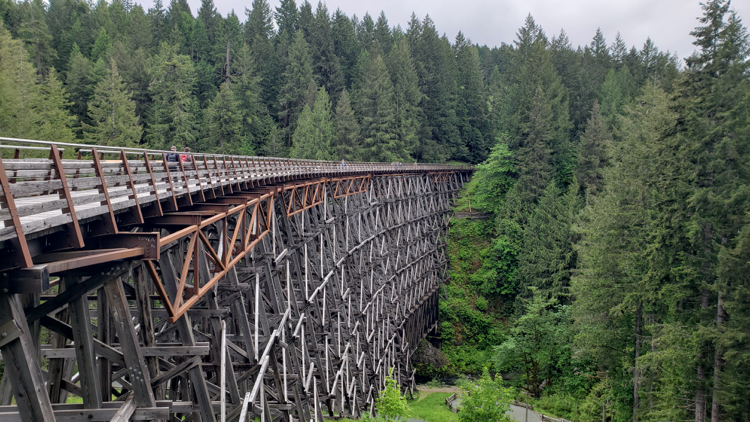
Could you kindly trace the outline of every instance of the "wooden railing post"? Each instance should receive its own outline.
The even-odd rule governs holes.
[[[0,155],[0,182],[3,191],[4,207],[8,209],[11,218],[11,222],[16,232],[16,237],[10,240],[13,246],[13,253],[9,258],[13,260],[13,266],[17,266],[23,268],[27,268],[33,266],[33,264],[28,247],[25,236],[16,207],[14,199],[4,165]]]

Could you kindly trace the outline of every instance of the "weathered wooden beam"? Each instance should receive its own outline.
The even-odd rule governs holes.
[[[6,271],[0,273],[0,292],[7,294],[38,294],[50,289],[50,279],[48,265],[35,265],[28,268]]]
[[[94,338],[90,323],[89,302],[85,295],[81,295],[69,303],[70,318],[74,343],[76,344],[76,355],[83,393],[84,404],[90,408],[100,408],[102,401],[100,390],[100,382],[97,371],[96,358],[94,347]],[[65,276],[63,280],[68,291],[81,283],[81,278],[76,276]]]
[[[130,314],[120,278],[114,278],[104,285],[104,289],[111,312],[111,317],[119,339],[126,365],[127,365],[134,394],[134,401],[137,406],[152,407],[156,404],[150,383],[150,375],[140,347]]]
[[[118,263],[100,271],[99,273],[79,283],[69,286],[55,298],[46,301],[42,304],[26,311],[27,320],[29,324],[34,322],[45,316],[61,309],[81,296],[86,294],[90,291],[97,289],[113,277],[118,277],[129,270],[129,264]]]
[[[18,413],[24,422],[43,421],[50,421],[55,420],[52,410],[52,406],[46,391],[44,380],[31,332],[27,323],[18,295],[0,294],[0,327],[4,327],[0,332],[1,349],[5,364],[5,372],[12,387],[18,408]]]

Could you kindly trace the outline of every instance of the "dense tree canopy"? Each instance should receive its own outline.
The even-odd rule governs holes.
[[[692,34],[697,51],[683,62],[647,39],[637,48],[598,29],[588,45],[574,47],[563,30],[552,37],[529,15],[513,39],[494,47],[474,45],[463,31],[450,41],[431,18],[412,15],[406,28],[392,27],[384,13],[359,17],[305,1],[283,0],[273,9],[266,0],[253,0],[242,13],[219,14],[213,0],[203,0],[197,12],[184,0],[156,1],[149,10],[127,0],[2,0],[0,8],[0,136],[168,149],[172,145],[210,152],[393,162],[461,162],[477,164],[477,170],[458,206],[483,212],[488,219],[453,222],[449,246],[453,269],[441,303],[440,341],[450,364],[439,371],[481,373],[486,365],[570,419],[588,421],[688,420],[716,422],[750,420],[750,278],[750,166],[750,41],[746,28],[727,0],[708,0]]]

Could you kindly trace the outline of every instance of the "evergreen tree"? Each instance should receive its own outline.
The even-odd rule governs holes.
[[[418,79],[407,40],[403,38],[391,49],[388,59],[388,68],[393,82],[395,107],[398,140],[410,154],[415,151],[419,143],[418,134],[420,130],[419,105],[423,98],[418,85]]]
[[[621,143],[611,145],[612,166],[603,169],[603,188],[600,194],[590,200],[581,214],[578,229],[582,237],[578,244],[579,268],[572,281],[572,291],[575,298],[574,314],[578,330],[576,345],[585,356],[592,357],[611,380],[599,382],[621,386],[615,393],[615,401],[632,404],[632,410],[623,407],[625,419],[649,419],[639,405],[640,399],[652,403],[647,410],[653,419],[675,420],[684,418],[681,394],[689,383],[687,346],[668,339],[672,335],[685,335],[683,322],[661,320],[664,310],[673,308],[675,316],[684,310],[684,299],[696,293],[695,286],[681,268],[685,258],[680,251],[686,247],[683,226],[686,217],[683,205],[685,194],[684,177],[689,168],[683,157],[683,141],[664,139],[674,125],[677,115],[669,109],[670,104],[665,92],[650,83],[634,104],[625,108]],[[655,320],[649,333],[643,319],[648,314]],[[648,349],[648,336],[652,336],[652,353],[642,356]],[[602,398],[596,407],[599,416],[606,400]],[[628,360],[624,359],[621,351],[628,351]]]
[[[273,27],[272,16],[269,4],[266,0],[253,0],[252,9],[246,9],[247,21],[244,26],[245,34],[245,40],[249,45],[254,46],[256,42],[270,40],[273,34]]]
[[[77,44],[74,44],[70,59],[68,65],[68,71],[66,77],[66,86],[69,93],[71,102],[70,109],[74,116],[82,123],[91,123],[88,114],[88,102],[93,92],[93,87],[96,83],[93,76],[90,62],[79,50]]]
[[[463,157],[453,155],[455,158],[474,163],[483,161],[487,156],[491,143],[486,141],[485,137],[489,134],[489,128],[487,124],[485,91],[478,51],[476,47],[459,32],[454,47],[456,54],[456,62],[458,70],[458,100],[456,105],[457,119],[462,141],[465,145],[462,151],[466,151]]]
[[[130,50],[147,49],[152,45],[154,36],[153,31],[150,27],[149,19],[141,5],[137,4],[134,5],[129,14],[130,23],[126,29],[126,34],[128,34],[128,46]]]
[[[360,128],[353,110],[351,106],[349,95],[346,89],[344,89],[337,103],[334,118],[334,124],[335,132],[333,150],[334,157],[343,159],[347,161],[356,161],[360,159]]]
[[[370,14],[366,12],[362,19],[362,21],[357,23],[355,26],[356,35],[362,50],[371,54],[375,53],[372,50],[375,39],[374,38],[374,32],[375,24]]]
[[[189,146],[195,147],[196,137],[194,124],[197,107],[196,100],[192,93],[195,87],[196,75],[192,62],[188,56],[182,55],[177,52],[177,47],[163,43],[159,54],[154,57],[149,70],[152,80],[149,90],[153,99],[147,122],[146,139],[152,148],[167,149],[173,144],[180,147]]]
[[[47,26],[44,18],[45,6],[42,0],[27,0],[23,2],[19,11],[21,22],[18,32],[18,37],[26,43],[35,63],[38,77],[43,79],[46,74],[46,71],[56,57],[56,53],[51,46],[52,37]]]
[[[279,37],[285,37],[289,39],[295,36],[298,29],[299,14],[295,0],[281,0],[280,6],[276,8],[275,14],[275,18],[278,29],[278,33]]]
[[[288,132],[288,140],[291,140],[291,135],[293,131],[296,120],[304,105],[305,96],[308,87],[313,81],[312,62],[308,46],[301,31],[294,34],[294,40],[289,49],[287,60],[287,65],[281,77],[281,83],[278,96],[278,103],[281,107],[280,117],[282,128],[286,128]]]
[[[247,149],[251,147],[252,151],[259,151],[272,132],[275,125],[267,109],[262,101],[259,72],[256,68],[256,63],[248,45],[243,44],[234,60],[233,68],[235,76],[231,78],[233,83],[232,89],[238,99],[240,110],[243,115],[243,121],[242,138],[246,139]]]
[[[39,81],[35,68],[29,60],[29,56],[21,41],[13,38],[7,30],[0,25],[0,133],[8,137],[28,138],[62,142],[72,142],[74,138],[71,128],[75,120],[66,109],[69,104],[62,86],[52,69],[44,82]]]
[[[478,165],[476,175],[478,181],[474,188],[470,193],[475,198],[474,207],[479,210],[489,213],[497,213],[503,205],[506,194],[510,191],[514,184],[517,176],[515,173],[511,151],[510,153],[507,143],[500,139],[492,149],[488,159],[484,162]]]
[[[154,41],[158,40],[162,41],[165,40],[168,34],[167,29],[166,12],[163,6],[162,0],[154,0],[154,7],[148,10],[148,19],[154,35],[153,39]]]
[[[327,9],[323,3],[318,4],[310,29],[309,38],[313,67],[313,72],[317,80],[326,90],[330,94],[332,98],[336,98],[338,94],[344,87],[344,76],[339,59],[336,54],[334,44],[334,40],[330,18]]]
[[[516,186],[522,201],[527,206],[535,203],[549,183],[552,177],[554,167],[552,157],[555,133],[554,116],[544,91],[538,87],[529,107],[529,111],[526,120],[522,124],[522,132],[517,140],[516,161],[516,168],[519,173],[519,177]]]
[[[602,190],[603,186],[602,173],[602,169],[608,165],[608,145],[611,141],[611,136],[601,115],[599,104],[595,100],[585,131],[582,135],[578,155],[578,161],[576,177],[583,191],[587,195],[595,195]]]
[[[627,47],[619,31],[616,35],[615,41],[613,43],[610,47],[611,57],[614,64],[617,70],[625,65],[625,60],[627,53]]]
[[[393,44],[394,44],[390,26],[389,27],[388,21],[383,11],[382,10],[375,24],[375,27],[373,33],[374,40],[376,40],[382,50],[382,53],[385,57],[389,54]]]
[[[106,60],[108,59],[109,52],[112,47],[112,43],[109,36],[104,28],[102,28],[97,37],[92,50],[90,57],[91,61],[94,62],[98,61],[100,58]]]
[[[541,392],[540,387],[544,380],[551,381],[551,372],[555,371],[555,363],[565,351],[569,329],[569,307],[559,304],[555,298],[551,297],[542,290],[531,287],[532,297],[524,302],[524,315],[519,318],[511,329],[508,337],[501,345],[497,347],[495,360],[498,367],[504,370],[511,368],[521,368],[524,373],[524,390],[534,397],[539,397]]]
[[[201,150],[226,154],[246,154],[253,155],[253,148],[249,141],[242,136],[243,128],[243,116],[240,110],[240,103],[237,99],[231,85],[227,82],[223,82],[215,97],[210,102],[205,113],[206,143]]]
[[[622,113],[625,102],[625,96],[620,85],[620,79],[614,69],[610,69],[605,78],[599,93],[599,100],[597,103],[601,102],[600,112],[610,131],[616,131],[619,126],[618,123],[619,117]]]
[[[271,106],[275,111],[278,79],[280,64],[272,43],[273,29],[272,15],[270,7],[266,0],[253,0],[252,10],[246,11],[248,19],[244,26],[245,34],[245,40],[254,55],[258,73],[261,77],[260,84],[262,90],[261,99],[267,107]]]
[[[415,62],[419,64],[417,71],[421,91],[424,95],[421,105],[424,118],[421,125],[420,139],[422,143],[414,154],[421,161],[442,161],[450,156],[461,157],[464,149],[457,126],[455,106],[457,85],[457,71],[453,51],[447,39],[441,39],[430,16],[426,16],[422,23],[414,19],[407,32],[407,38],[416,45],[411,45]],[[440,150],[449,152],[443,156]]]
[[[202,0],[201,3],[196,20],[201,22],[205,30],[209,46],[210,45],[214,45],[219,41],[220,37],[222,18],[220,14],[217,11],[213,0]]]
[[[393,86],[381,55],[371,59],[367,56],[362,82],[356,96],[356,108],[359,119],[363,141],[362,158],[366,161],[377,161],[381,162],[404,161],[408,159],[408,153],[405,145],[397,138],[397,126],[395,108],[393,97]]]
[[[140,141],[142,129],[138,121],[138,117],[135,113],[135,103],[132,99],[131,93],[127,91],[126,86],[119,74],[116,62],[112,59],[106,77],[96,85],[92,100],[88,103],[90,117],[93,123],[92,125],[84,124],[85,141],[98,145],[128,147],[137,147]]]
[[[693,193],[688,203],[692,213],[689,236],[694,241],[695,269],[702,279],[699,335],[700,341],[696,372],[695,421],[702,422],[710,411],[712,422],[721,420],[722,407],[720,393],[724,348],[704,332],[709,328],[724,330],[722,301],[730,286],[717,284],[717,258],[722,249],[733,247],[748,208],[748,200],[736,194],[748,188],[747,143],[737,132],[738,122],[745,123],[745,119],[737,120],[739,110],[746,110],[746,97],[750,91],[750,82],[747,77],[750,40],[746,30],[735,13],[729,11],[729,1],[717,0],[702,5],[705,14],[698,20],[703,24],[691,33],[696,38],[694,43],[700,50],[687,61],[688,69],[679,90],[683,106],[679,129],[692,144],[691,162],[695,165]]]
[[[345,78],[345,86],[351,89],[353,81],[353,74],[360,52],[356,37],[355,30],[351,20],[338,8],[333,16],[332,29],[332,38],[335,54],[339,59]]]
[[[546,187],[547,181],[541,175],[553,174],[559,180],[565,183],[570,183],[572,163],[568,106],[568,93],[556,71],[547,48],[548,41],[542,30],[529,15],[524,26],[519,31],[514,51],[516,68],[510,71],[508,84],[514,87],[508,96],[515,114],[509,119],[509,145],[512,149],[521,148],[518,169],[522,179],[533,172],[535,181],[530,185],[534,198]],[[530,160],[522,157],[532,152],[536,158]],[[543,146],[537,143],[539,137],[545,138]],[[539,145],[532,148],[528,145]],[[553,168],[555,173],[549,173]]]
[[[75,117],[70,114],[68,110],[69,102],[62,83],[58,78],[54,68],[51,68],[46,79],[39,84],[39,94],[37,104],[32,103],[35,113],[39,117],[34,129],[28,133],[34,139],[38,139],[61,142],[75,142],[75,137],[71,129],[75,125],[76,121]]]
[[[321,87],[318,91],[316,99],[313,107],[305,106],[299,120],[293,135],[293,140],[291,154],[291,158],[297,158],[321,160],[329,160],[333,158],[333,154],[334,126],[331,117],[330,100],[325,88]]]

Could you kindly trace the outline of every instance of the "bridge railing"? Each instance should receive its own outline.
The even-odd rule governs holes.
[[[181,207],[193,205],[194,199],[201,202],[235,192],[293,180],[367,174],[413,173],[472,171],[470,166],[438,164],[349,162],[166,151],[151,149],[103,146],[0,137],[0,222],[0,242],[11,242],[10,267],[26,268],[33,265],[26,241],[27,236],[35,237],[67,225],[67,235],[60,241],[64,248],[80,248],[84,244],[79,221],[86,222],[103,215],[102,219],[89,227],[87,235],[118,234],[116,214],[121,225],[143,224],[144,218],[161,216],[166,212],[178,211]]]

